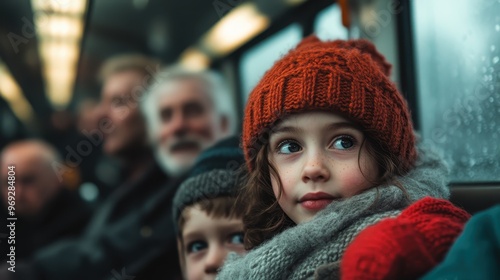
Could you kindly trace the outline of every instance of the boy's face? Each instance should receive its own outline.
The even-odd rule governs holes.
[[[218,270],[223,264],[228,253],[232,251],[242,255],[245,252],[243,244],[243,223],[241,219],[237,218],[217,218],[209,216],[202,210],[198,207],[190,207],[185,209],[186,213],[186,221],[182,230],[182,246],[180,255],[185,266],[185,275],[188,280],[211,279],[215,279]]]

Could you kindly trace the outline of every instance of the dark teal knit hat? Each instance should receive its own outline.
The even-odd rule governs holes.
[[[217,143],[216,145],[208,149],[200,155],[190,173],[188,178],[179,187],[173,201],[173,214],[174,224],[177,225],[178,220],[184,208],[205,199],[210,199],[227,196],[236,196],[238,189],[242,186],[244,174],[243,175],[240,167],[245,163],[244,159],[243,152],[239,145],[239,137],[231,137]]]

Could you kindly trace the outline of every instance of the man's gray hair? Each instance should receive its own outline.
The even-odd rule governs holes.
[[[100,68],[98,74],[98,80],[103,83],[106,80],[111,76],[118,73],[126,71],[136,71],[143,76],[151,76],[161,65],[160,61],[154,58],[151,58],[142,54],[136,53],[127,53],[123,54],[119,54],[107,59]]]
[[[227,119],[228,125],[228,135],[232,135],[236,133],[237,125],[237,114],[235,108],[234,98],[229,89],[227,84],[222,75],[212,70],[204,70],[200,71],[188,69],[181,66],[174,66],[161,69],[153,78],[154,82],[145,93],[140,103],[140,107],[147,121],[149,138],[153,140],[158,129],[160,129],[160,119],[158,103],[158,99],[161,95],[160,88],[169,82],[184,79],[192,79],[200,81],[206,84],[208,93],[214,106],[214,112]]]

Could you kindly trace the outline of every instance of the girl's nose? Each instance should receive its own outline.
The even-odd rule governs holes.
[[[302,176],[302,180],[306,183],[310,181],[317,182],[322,182],[330,180],[330,172],[325,157],[319,153],[315,153],[308,157],[302,172],[303,172]]]

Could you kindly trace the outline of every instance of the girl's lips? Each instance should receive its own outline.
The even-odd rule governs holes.
[[[305,208],[309,210],[313,210],[317,211],[322,209],[324,208],[331,203],[334,199],[332,198],[333,199],[328,199],[310,200],[306,200],[300,203]]]
[[[309,193],[303,196],[299,201],[300,204],[305,208],[309,210],[320,210],[324,208],[334,200],[336,199],[336,198],[329,194],[322,192],[319,192],[315,193]]]

